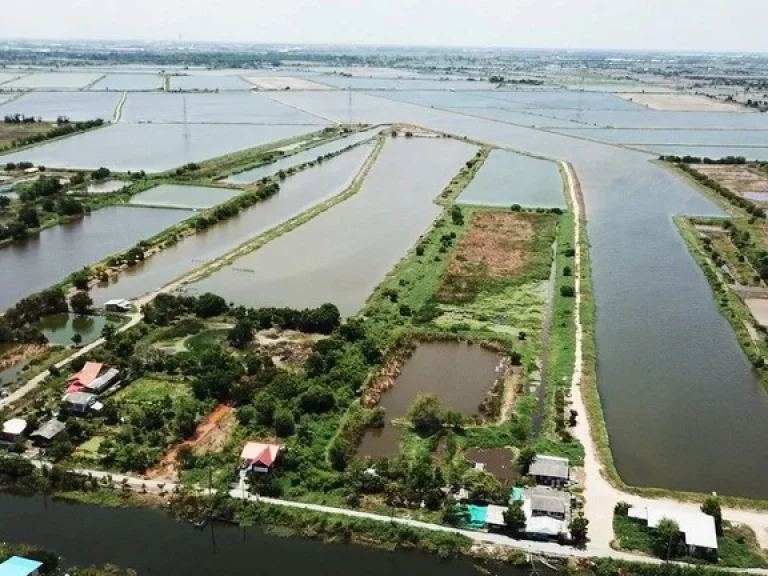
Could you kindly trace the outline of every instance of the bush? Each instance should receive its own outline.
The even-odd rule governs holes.
[[[561,286],[560,291],[561,296],[564,297],[574,297],[575,295],[575,291],[573,286],[567,285],[565,286]]]

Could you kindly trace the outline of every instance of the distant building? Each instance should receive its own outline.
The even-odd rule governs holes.
[[[45,444],[51,441],[57,435],[65,430],[65,423],[64,423],[54,418],[44,424],[37,430],[30,434],[30,437],[35,444]]]
[[[713,554],[717,555],[718,545],[716,527],[714,518],[699,511],[693,511],[645,507],[632,507],[628,512],[628,517],[635,520],[646,524],[650,528],[656,528],[663,519],[673,520],[677,524],[682,535],[689,554],[695,556],[705,556]]]
[[[114,299],[106,302],[104,306],[105,310],[112,312],[122,313],[126,313],[132,311],[132,305],[129,300],[121,299]]]
[[[15,418],[7,421],[3,423],[2,430],[0,434],[0,444],[13,444],[21,439],[27,427],[27,423],[26,420]]]
[[[83,414],[88,411],[88,409],[95,406],[97,402],[97,397],[96,395],[84,392],[76,392],[72,393],[69,393],[64,396],[63,401],[71,412],[79,414]]]
[[[80,372],[72,375],[68,380],[67,394],[71,394],[79,392],[86,391],[93,393],[100,393],[116,382],[119,376],[119,372],[116,368],[110,367],[100,363],[92,362],[87,362]]]
[[[537,484],[546,485],[557,487],[562,486],[568,483],[570,478],[570,473],[569,462],[567,458],[563,458],[537,454],[529,468],[528,474],[535,479]]]
[[[272,443],[248,442],[243,449],[240,457],[241,465],[245,471],[252,471],[266,473],[270,472],[274,466],[281,450],[283,446]]]
[[[13,556],[0,564],[0,576],[40,576],[39,568],[40,569],[44,563],[34,560],[18,556]]]

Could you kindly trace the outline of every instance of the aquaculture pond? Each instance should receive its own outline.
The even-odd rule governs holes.
[[[162,88],[163,78],[160,74],[109,74],[91,86],[90,90],[95,91],[100,91],[159,90]]]
[[[567,204],[563,192],[563,184],[557,165],[553,162],[539,159],[501,150],[493,150],[470,184],[459,197],[460,202],[470,204],[501,206],[508,206],[518,204],[524,207],[566,208]]]
[[[117,280],[90,290],[96,306],[114,298],[134,298],[156,289],[221,256],[253,238],[300,214],[312,206],[340,193],[349,186],[371,152],[373,147],[363,145],[322,164],[306,170],[281,182],[279,193],[243,211],[239,215],[183,240],[130,269],[123,271]]]
[[[26,116],[40,117],[45,121],[54,121],[60,116],[66,116],[72,121],[81,121],[92,120],[100,118],[106,121],[112,119],[116,108],[121,98],[121,93],[73,92],[35,92],[25,94],[19,98],[3,104],[0,108],[1,115],[12,114],[22,114]]]
[[[74,314],[62,313],[46,317],[39,321],[36,326],[44,335],[51,345],[68,346],[73,344],[72,338],[78,333],[82,339],[81,344],[86,345],[98,339],[104,326],[110,322],[105,316],[97,315],[82,316]]]
[[[385,429],[391,427],[390,420],[404,417],[419,394],[434,394],[438,396],[444,409],[456,410],[467,416],[478,414],[480,405],[500,374],[502,358],[498,353],[487,349],[480,345],[463,342],[430,342],[420,344],[406,362],[391,388],[382,394],[379,404],[385,411],[387,422],[384,431],[367,431],[358,453],[374,457],[396,454],[399,434]]]
[[[740,347],[731,327],[720,313],[704,275],[692,259],[671,217],[678,214],[724,215],[683,180],[650,161],[647,154],[504,123],[381,99],[382,107],[373,106],[374,96],[365,100],[353,100],[352,114],[361,121],[404,121],[548,157],[565,159],[573,163],[584,192],[596,307],[597,379],[614,459],[621,477],[630,484],[768,499],[768,464],[762,439],[768,437],[768,393]],[[768,118],[753,114],[620,112],[612,113],[678,119],[684,124],[711,127],[718,122],[740,123]],[[328,98],[314,103],[313,111],[341,121],[347,115],[336,100]]]
[[[107,180],[103,181],[89,182],[86,190],[90,194],[104,194],[117,192],[130,185],[130,182],[115,180]]]
[[[177,90],[189,91],[200,90],[238,90],[245,91],[250,90],[251,87],[249,83],[239,76],[227,76],[219,74],[194,74],[172,75],[170,78],[170,90]]]
[[[297,308],[312,307],[328,302],[336,304],[345,317],[359,310],[375,287],[415,242],[442,210],[434,200],[464,164],[477,151],[475,147],[450,139],[399,138],[389,140],[357,194],[296,229],[226,267],[194,285],[196,289],[220,294],[230,301],[249,306],[288,306]]]
[[[558,131],[570,135],[613,143],[645,145],[673,145],[723,147],[733,146],[738,147],[746,146],[763,147],[768,147],[768,130],[677,130],[615,129],[570,129]]]
[[[132,196],[130,204],[143,206],[164,207],[187,209],[204,209],[212,207],[227,201],[240,193],[240,190],[224,188],[193,186],[164,184]]]
[[[130,171],[163,172],[191,162],[198,162],[241,150],[287,139],[317,131],[317,126],[301,125],[261,126],[198,124],[131,124],[119,123],[111,126],[0,157],[3,162],[28,161],[50,167],[70,169],[96,169],[102,166],[119,171]]]
[[[88,72],[44,72],[27,75],[6,84],[4,88],[23,89],[80,89],[98,80],[103,74]]]
[[[476,563],[467,558],[445,561],[427,553],[394,551],[349,544],[327,544],[311,539],[271,535],[258,528],[243,529],[232,525],[210,524],[203,530],[197,530],[190,524],[174,520],[163,510],[132,508],[106,508],[34,498],[0,495],[0,541],[32,544],[53,551],[62,557],[64,566],[114,564],[135,569],[140,575],[185,576],[206,576],[224,574],[231,576],[252,576],[255,572],[288,576],[360,576],[362,566],[367,576],[420,576],[439,573],[443,576],[474,576],[478,574]],[[500,576],[528,576],[531,570],[499,564],[483,564],[483,571]],[[539,567],[538,572],[544,576],[553,574]]]
[[[62,280],[68,275],[84,266],[93,264],[113,254],[134,246],[139,240],[150,237],[168,227],[190,216],[190,211],[132,207],[107,207],[94,212],[77,221],[52,227],[19,243],[15,243],[0,249],[0,310],[7,308],[22,298],[47,288]]]
[[[271,177],[279,172],[304,163],[316,160],[320,156],[335,153],[347,147],[364,141],[373,137],[380,132],[382,128],[376,128],[365,131],[321,145],[312,148],[303,152],[298,153],[257,168],[229,176],[223,182],[234,184],[247,184],[256,182],[266,177]]]

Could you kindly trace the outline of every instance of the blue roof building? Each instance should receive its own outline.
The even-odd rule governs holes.
[[[0,564],[0,576],[38,576],[39,574],[38,570],[42,566],[42,562],[37,561],[17,556],[13,556],[4,562]]]

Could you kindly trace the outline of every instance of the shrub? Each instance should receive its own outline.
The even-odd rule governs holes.
[[[567,285],[565,286],[561,286],[560,291],[561,296],[564,297],[574,297],[575,295],[575,291],[573,286]]]

